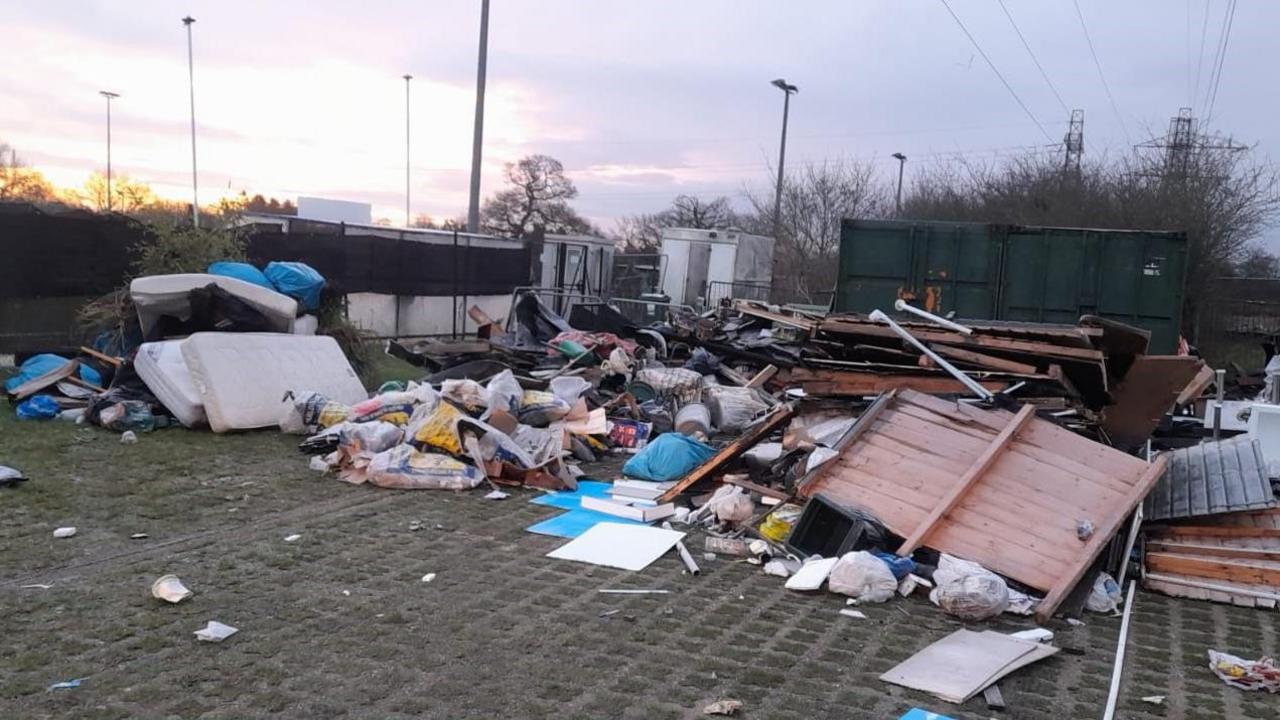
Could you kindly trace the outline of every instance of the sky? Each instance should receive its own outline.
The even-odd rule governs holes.
[[[889,183],[898,169],[893,152],[907,154],[907,183],[913,169],[954,158],[994,159],[1029,148],[1057,153],[1072,108],[1084,108],[1086,158],[1116,152],[1163,132],[1180,106],[1208,116],[1215,55],[1230,0],[1077,0],[1088,37],[1071,0],[1003,0],[1015,29],[998,0],[627,0],[491,0],[482,193],[500,188],[504,162],[543,152],[561,160],[581,193],[574,207],[606,230],[622,215],[660,210],[678,193],[710,198],[767,189],[778,151],[783,94],[768,83],[779,76],[800,87],[791,103],[786,167],[849,158],[871,160]],[[242,191],[284,198],[309,195],[373,203],[375,216],[404,223],[406,102],[404,74],[409,73],[411,212],[440,218],[463,216],[467,205],[480,0],[341,1],[8,0],[1,4],[0,140],[59,185],[79,186],[106,162],[105,102],[98,90],[120,93],[112,108],[112,170],[151,184],[161,196],[190,199],[191,156],[186,34],[180,18],[193,15],[195,108],[201,203]],[[1275,89],[1280,1],[1238,0],[1209,125],[1273,158],[1280,147],[1280,95]],[[1013,90],[1012,94],[982,58],[984,51]],[[948,4],[977,42],[978,51],[948,10]]]

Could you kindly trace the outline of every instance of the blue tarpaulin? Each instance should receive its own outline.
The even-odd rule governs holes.
[[[65,365],[69,360],[58,355],[46,353],[32,356],[21,365],[17,374],[6,380],[5,385],[6,392],[12,392],[21,385]],[[100,374],[91,367],[81,363],[79,370],[80,378],[86,382],[101,387],[103,382]]]
[[[276,291],[297,299],[305,310],[315,310],[319,307],[321,292],[326,283],[322,275],[307,264],[299,262],[283,262],[275,261],[267,264],[264,274]]]
[[[654,440],[623,465],[623,473],[630,477],[657,482],[667,482],[684,476],[714,455],[715,451],[712,447],[677,433],[665,433]]]
[[[229,277],[251,283],[269,289],[275,289],[272,283],[264,273],[256,267],[248,263],[227,261],[221,261],[210,264],[207,269],[207,274]]]

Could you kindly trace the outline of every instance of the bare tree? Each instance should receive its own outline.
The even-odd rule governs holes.
[[[587,233],[596,232],[589,222],[577,214],[568,202],[577,196],[577,190],[573,183],[564,173],[563,165],[556,159],[546,155],[531,155],[506,165],[505,173],[508,186],[487,200],[482,211],[482,226],[486,232],[518,238],[527,237],[538,226],[552,233]]]
[[[709,201],[701,200],[695,196],[682,194],[675,197],[670,207],[659,212],[633,215],[622,217],[616,223],[613,238],[627,250],[636,253],[654,253],[660,248],[662,229],[679,227],[701,229],[727,228],[737,223],[735,214],[728,198],[721,196]]]
[[[877,182],[874,166],[870,163],[831,161],[805,166],[786,175],[782,195],[780,228],[774,228],[774,193],[772,189],[765,195],[749,192],[745,195],[753,211],[743,218],[744,229],[766,235],[775,235],[773,289],[778,299],[820,303],[828,300],[837,278],[841,221],[846,218],[876,217],[885,211],[888,196],[886,188]]]

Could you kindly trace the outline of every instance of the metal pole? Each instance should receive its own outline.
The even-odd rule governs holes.
[[[989,400],[993,397],[992,393],[930,349],[881,311],[878,309],[871,312],[868,317],[871,321],[885,323],[897,334],[933,361],[940,367],[959,381],[974,394],[985,400]]]
[[[972,335],[973,331],[972,329],[913,306],[901,299],[895,301],[895,309],[901,312],[908,312],[947,329],[967,335]]]
[[[781,237],[781,205],[784,174],[786,139],[789,110],[789,99],[791,92],[784,88],[784,112],[781,135],[777,178],[775,190],[774,229],[775,237]]]
[[[482,143],[484,119],[484,104],[487,60],[487,47],[489,12],[489,0],[482,0],[476,87],[476,100],[474,121],[467,231],[471,233],[479,232],[480,196]]]
[[[892,156],[899,160],[899,175],[897,183],[895,206],[895,217],[901,217],[901,199],[903,178],[906,156],[900,153],[896,153]]]
[[[193,65],[192,32],[191,25],[195,22],[194,18],[188,16],[181,19],[187,30],[189,71],[191,140],[192,162],[193,201],[192,208],[193,226],[199,228],[198,185],[197,181],[195,108],[194,103],[194,76]]]
[[[1215,372],[1215,400],[1213,408],[1213,440],[1220,440],[1222,415],[1225,390],[1225,370],[1218,368]]]
[[[107,105],[107,158],[106,187],[107,211],[111,213],[113,208],[112,197],[112,162],[111,139],[111,100],[120,96],[116,93],[104,90],[99,93],[106,99]]]
[[[406,210],[406,219],[405,228],[410,227],[412,223],[412,219],[410,207],[410,179],[411,175],[410,166],[410,84],[412,76],[406,73],[403,77],[406,83],[405,89],[406,95],[406,178],[405,208]]]

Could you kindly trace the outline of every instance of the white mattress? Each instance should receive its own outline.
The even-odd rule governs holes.
[[[279,332],[291,332],[294,319],[297,314],[297,303],[294,299],[270,289],[231,277],[196,273],[184,274],[156,275],[137,278],[130,283],[130,294],[137,309],[144,336],[149,333],[160,316],[169,315],[185,320],[190,317],[191,309],[187,296],[190,291],[213,283],[262,312],[272,324],[272,329]]]
[[[334,339],[327,336],[303,336],[287,334],[206,332],[194,334],[182,343],[181,350],[198,391],[211,427],[215,432],[276,426],[278,421],[286,392],[316,391],[345,404],[355,404],[368,398],[364,387]]]
[[[139,376],[160,402],[186,427],[202,426],[206,421],[206,414],[198,391],[182,354],[181,347],[183,341],[164,341],[141,344],[135,357],[134,366]]]

